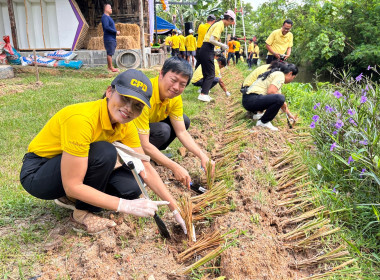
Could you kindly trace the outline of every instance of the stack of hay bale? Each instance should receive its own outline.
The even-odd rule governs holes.
[[[120,35],[116,36],[117,44],[116,49],[141,49],[140,42],[140,27],[136,24],[129,24],[117,23],[115,25],[117,30],[120,31]],[[100,23],[97,28],[97,37],[91,37],[89,41],[87,49],[92,50],[104,50],[103,33],[102,24]]]

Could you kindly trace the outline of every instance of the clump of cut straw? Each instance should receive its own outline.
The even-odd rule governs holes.
[[[214,208],[211,208],[205,209],[200,213],[196,215],[193,216],[193,221],[198,221],[213,218],[211,217],[219,216],[226,213],[230,211],[231,207],[228,205],[221,205]]]
[[[192,215],[193,211],[193,205],[189,199],[188,197],[181,197],[179,200],[179,212],[184,220],[185,222],[186,227],[187,231],[187,235],[189,244],[192,244],[193,240],[194,233],[193,228],[193,219]]]
[[[224,181],[221,181],[215,184],[214,184],[212,188],[206,192],[198,196],[191,197],[190,200],[194,203],[193,208],[193,213],[197,213],[200,212],[208,206],[209,206],[216,202],[224,202],[226,199],[230,190],[225,184]]]

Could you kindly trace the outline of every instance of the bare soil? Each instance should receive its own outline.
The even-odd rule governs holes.
[[[216,229],[226,232],[230,229],[235,229],[239,232],[238,245],[225,251],[219,260],[208,266],[219,266],[219,275],[233,280],[264,279],[300,279],[308,273],[289,268],[289,264],[294,262],[297,253],[285,248],[279,237],[283,232],[276,204],[279,198],[269,178],[272,171],[270,165],[284,151],[287,139],[292,132],[287,128],[283,116],[279,116],[275,124],[282,124],[279,132],[271,132],[267,130],[254,128],[243,140],[249,143],[243,150],[237,150],[235,160],[234,184],[235,190],[230,195],[229,199],[234,201],[236,208],[232,211],[215,219],[210,223],[200,223],[196,225],[197,236],[209,233]],[[181,275],[180,270],[195,261],[194,259],[184,264],[176,262],[176,255],[187,247],[186,237],[174,222],[170,213],[165,213],[162,217],[171,232],[172,240],[161,239],[153,219],[148,219],[144,222],[136,218],[117,214],[107,211],[102,215],[113,218],[118,225],[113,229],[95,236],[74,232],[69,217],[58,223],[45,242],[39,249],[47,254],[34,269],[35,275],[40,275],[40,279],[188,279],[190,277]],[[218,87],[214,99],[198,117],[194,118],[190,133],[198,144],[204,149],[208,148],[213,158],[224,145],[222,135],[228,125],[224,120],[233,101],[225,96]],[[155,167],[175,197],[191,192],[176,182],[171,172],[161,166]],[[189,153],[181,150],[183,157],[181,163],[196,180],[205,181],[199,170],[199,160]],[[237,81],[241,81],[243,77],[238,77],[232,67],[224,72],[225,82],[229,87],[229,91],[233,92],[236,100],[240,100],[239,85]],[[202,279],[214,279],[218,276],[215,272],[206,274]],[[222,108],[218,113],[213,112],[215,107]],[[215,144],[209,147],[210,140]]]

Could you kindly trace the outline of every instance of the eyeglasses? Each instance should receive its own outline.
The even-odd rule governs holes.
[[[281,28],[285,31],[290,31],[291,29],[292,28],[287,28],[283,27]]]

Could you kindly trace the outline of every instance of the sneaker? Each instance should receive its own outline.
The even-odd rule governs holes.
[[[272,125],[271,122],[263,123],[262,124],[261,120],[258,120],[257,124],[256,125],[256,126],[260,126],[263,127],[268,128],[273,131],[278,131],[278,128]]]
[[[202,94],[201,93],[202,88],[201,88],[198,90],[198,94]]]
[[[198,100],[206,102],[210,102],[212,100],[209,95],[201,94],[198,96]]]
[[[252,119],[254,120],[258,120],[265,114],[263,113],[255,113],[257,114],[253,114]]]
[[[54,202],[58,205],[64,208],[70,209],[71,210],[75,210],[75,202],[67,197],[68,196],[64,196],[57,199],[54,199]]]

